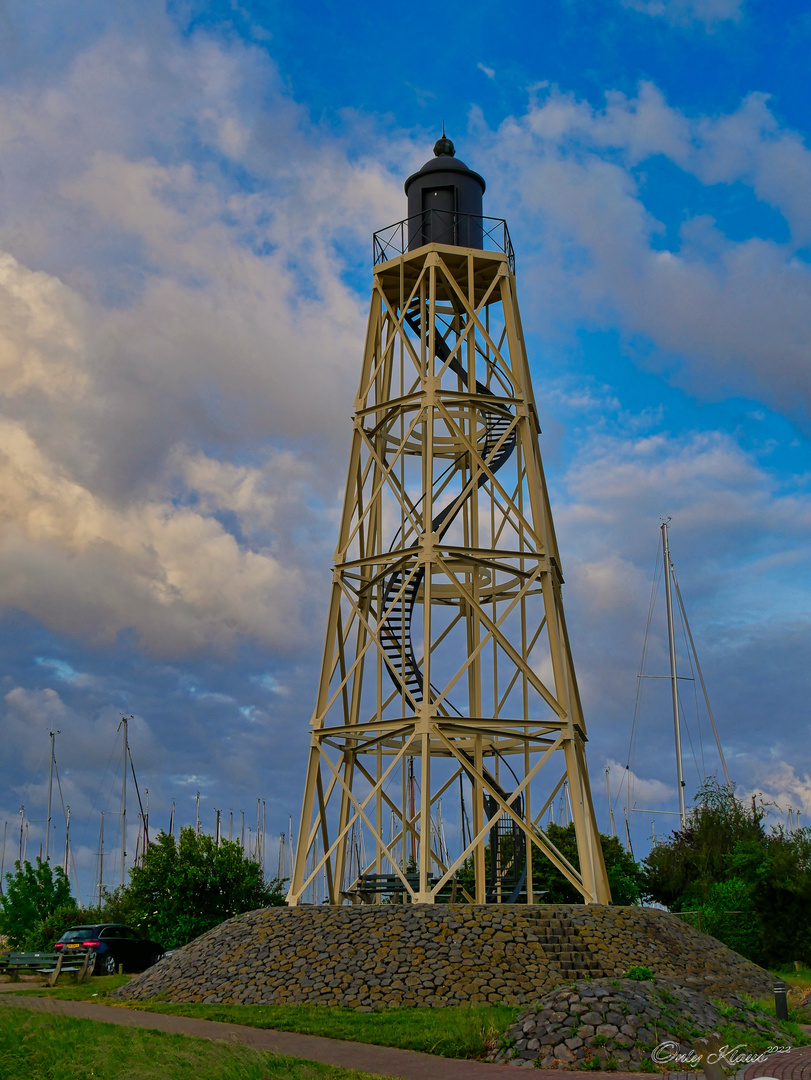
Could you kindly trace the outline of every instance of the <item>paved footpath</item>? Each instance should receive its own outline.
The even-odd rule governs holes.
[[[502,1080],[514,1074],[512,1066],[446,1058],[413,1051],[289,1032],[285,1032],[158,1013],[148,1013],[125,1007],[19,995],[25,984],[0,984],[0,1002],[38,1012],[52,1013],[113,1024],[216,1040],[233,1041],[263,1051],[352,1069],[377,1076],[411,1080]],[[800,1047],[788,1053],[773,1055],[763,1063],[754,1064],[740,1071],[733,1080],[756,1080],[760,1077],[775,1077],[779,1080],[811,1080],[811,1047]],[[594,1072],[588,1074],[595,1080],[640,1080],[640,1073]],[[561,1070],[543,1070],[544,1080],[574,1080],[579,1074]],[[706,1080],[703,1073],[665,1073],[661,1080]]]
[[[758,1063],[749,1066],[739,1074],[736,1080],[755,1080],[755,1078],[767,1076],[778,1078],[778,1080],[811,1080],[811,1047],[806,1046],[797,1048],[785,1053],[772,1055],[763,1063]]]

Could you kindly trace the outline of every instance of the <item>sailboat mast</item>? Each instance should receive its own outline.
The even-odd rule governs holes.
[[[70,822],[70,806],[69,803],[66,807],[65,824],[65,842],[64,855],[63,870],[66,876],[69,876],[69,868],[70,840],[69,836]]]
[[[55,740],[55,735],[61,732],[57,731],[49,731],[50,741],[50,754],[49,771],[48,792],[47,815],[45,845],[45,862],[49,861],[52,803],[52,793],[53,771],[55,752],[54,744]]]
[[[2,852],[2,856],[0,856],[0,895],[3,895],[4,868],[5,864],[6,845],[7,829],[8,821],[5,819],[4,824],[3,839]]]
[[[609,823],[611,831],[611,836],[616,838],[617,834],[610,791],[610,782],[609,778],[610,768],[606,766],[605,771],[606,794],[608,809]]]
[[[668,519],[663,521],[661,526],[662,534],[666,602],[670,665],[670,671],[677,772],[679,810],[681,829],[685,827],[686,819],[680,722],[674,627],[671,583],[672,567],[669,549],[668,528]]]
[[[122,716],[121,725],[123,725],[122,781],[121,802],[121,860],[120,883],[123,888],[125,882],[126,838],[126,796],[128,749],[128,719]]]
[[[633,850],[628,818],[628,812],[627,807],[624,807],[624,817],[626,841],[626,849],[631,855],[633,858]]]
[[[692,653],[713,732],[727,787],[733,791],[726,764],[724,755],[704,679],[683,601],[681,595],[675,569],[673,567],[673,582],[682,617]]]
[[[100,839],[99,858],[98,902],[100,908],[103,898],[103,873],[104,851],[104,821],[105,813],[103,810],[101,814]]]

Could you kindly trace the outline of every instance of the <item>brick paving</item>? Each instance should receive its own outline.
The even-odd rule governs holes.
[[[775,1077],[779,1080],[811,1080],[811,1047],[798,1047],[786,1053],[780,1053],[772,1055],[764,1062],[748,1066],[736,1075],[735,1080],[755,1080],[760,1077]]]

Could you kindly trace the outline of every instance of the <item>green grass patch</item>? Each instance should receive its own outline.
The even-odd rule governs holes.
[[[782,1040],[771,1035],[764,1035],[759,1032],[733,1024],[717,1027],[723,1043],[733,1045],[740,1044],[744,1046],[750,1051],[762,1054],[777,1044],[794,1047],[808,1045],[811,1040],[801,1029],[797,1024],[790,1022],[780,1022],[780,1029],[783,1035]]]
[[[284,1031],[288,1031],[413,1050],[451,1058],[480,1058],[494,1043],[524,1010],[504,1005],[447,1007],[443,1008],[395,1008],[373,1013],[360,1013],[352,1009],[318,1005],[226,1005],[182,1004],[137,1001],[132,1006],[146,1011],[159,1012]]]
[[[266,1029],[294,1032],[419,1051],[451,1058],[480,1058],[497,1041],[524,1009],[505,1005],[462,1006],[438,1008],[395,1008],[369,1013],[360,1013],[353,1009],[319,1005],[230,1005],[171,1003],[156,999],[127,1002],[108,998],[109,991],[127,980],[125,976],[94,979],[92,983],[30,992],[37,995],[72,1000],[92,1000],[99,1003],[121,1005],[142,1010],[238,1024]]]
[[[735,1049],[738,1054],[763,1054],[776,1045],[796,1047],[809,1044],[811,1040],[795,1022],[780,1022],[778,1026],[781,1034],[777,1035],[771,1032],[764,1034],[754,1028],[749,1017],[737,1009],[714,1002],[716,1008],[720,1008],[722,1022],[712,1029],[719,1034],[721,1043]],[[698,1037],[709,1034],[688,1021],[669,1016],[667,1008],[661,1021],[652,1023],[657,1032],[660,1026],[687,1045],[693,1045]],[[737,1065],[733,1062],[719,1062],[725,1070],[735,1072],[743,1062],[741,1058]],[[664,1071],[670,1071],[668,1066],[663,1066]]]
[[[38,1013],[0,1003],[0,1075],[6,1080],[87,1080],[167,1080],[285,1080],[371,1080],[370,1074],[270,1054],[232,1043],[213,1042],[188,1036],[119,1027],[82,1019]]]
[[[801,964],[798,968],[792,965],[784,965],[773,970],[770,973],[777,976],[790,983],[805,987],[811,986],[811,968]]]
[[[804,1045],[811,1042],[811,1038],[803,1033],[799,1025],[808,1023],[808,1009],[801,1010],[788,1005],[788,1021],[780,1021],[781,1030],[784,1030],[796,1040],[798,1045]],[[774,998],[762,998],[754,1001],[755,1005],[772,1018],[777,1019]]]
[[[111,991],[129,982],[132,975],[115,975],[94,977],[78,985],[70,981],[59,982],[55,988],[50,988],[46,985],[24,991],[26,997],[51,997],[63,1000],[83,1000],[104,1001]]]

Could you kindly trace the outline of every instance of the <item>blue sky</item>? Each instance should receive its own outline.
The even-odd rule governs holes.
[[[192,822],[197,789],[207,829],[217,808],[254,817],[257,797],[267,801],[268,862],[299,801],[370,284],[371,232],[405,215],[402,180],[428,157],[444,120],[460,157],[487,177],[486,213],[507,218],[516,250],[519,294],[544,432],[542,444],[566,575],[564,599],[590,732],[589,756],[601,825],[607,827],[602,777],[608,764],[615,789],[626,764],[660,517],[670,515],[673,554],[732,775],[743,792],[761,791],[784,822],[790,806],[811,814],[811,755],[808,732],[811,242],[808,55],[811,17],[800,4],[731,0],[622,0],[446,5],[441,15],[333,4],[6,3],[0,3],[0,613],[2,624],[0,822],[9,821],[8,864],[24,804],[31,855],[43,838],[49,730],[58,728],[57,752],[83,890],[90,892],[101,810],[118,808],[111,760],[120,713],[130,714],[133,754],[154,824],[166,826],[173,797],[182,822]],[[668,700],[647,682],[631,759],[637,808],[676,806]],[[657,607],[648,671],[666,671],[663,613]],[[643,852],[651,821],[633,813],[637,849]],[[700,773],[691,756],[684,766],[691,794]],[[718,767],[706,742],[706,770]]]

